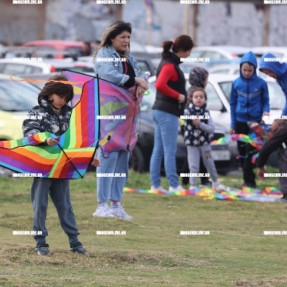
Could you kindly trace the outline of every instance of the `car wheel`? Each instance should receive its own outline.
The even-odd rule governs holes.
[[[137,172],[144,172],[145,168],[145,165],[144,158],[143,154],[141,150],[138,146],[135,146],[131,154],[129,161],[129,168],[132,169]]]

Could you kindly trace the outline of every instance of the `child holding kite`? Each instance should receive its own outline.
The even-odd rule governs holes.
[[[78,239],[78,231],[70,198],[69,179],[39,178],[34,178],[31,190],[31,197],[34,213],[33,230],[37,233],[34,237],[36,241],[36,250],[39,255],[45,255],[49,254],[49,246],[46,242],[46,237],[48,234],[45,224],[48,202],[48,196],[49,194],[57,210],[61,225],[63,229],[68,236],[70,245],[70,251],[82,254],[86,254],[87,252]],[[38,99],[39,105],[30,110],[28,117],[23,124],[23,130],[24,136],[29,136],[44,132],[49,132],[59,136],[68,129],[72,108],[66,104],[73,99],[73,86],[61,82],[69,80],[63,75],[55,75],[49,79],[39,94]],[[52,146],[56,145],[60,142],[50,137],[45,141],[45,145]],[[94,159],[92,165],[99,165],[98,160]]]
[[[184,140],[187,147],[189,168],[191,173],[198,173],[200,161],[200,157],[202,157],[203,162],[212,179],[212,187],[217,190],[225,189],[218,181],[218,177],[215,165],[211,154],[210,139],[209,134],[213,133],[215,128],[214,124],[210,116],[209,112],[206,108],[207,94],[203,88],[196,88],[191,91],[190,101],[187,107],[184,111],[185,116],[191,117],[185,121],[185,125]],[[190,177],[190,189],[193,189],[197,187],[197,178],[197,176]]]
[[[231,134],[248,134],[251,133],[247,122],[260,122],[263,116],[269,115],[269,96],[266,82],[256,74],[257,62],[256,57],[251,50],[242,57],[240,64],[240,77],[234,80],[232,85],[232,89],[230,97],[231,121],[231,128],[229,132]],[[255,149],[250,144],[238,141],[238,148],[241,159],[241,165],[243,172],[244,186],[256,188],[255,175],[253,171],[254,165],[252,162],[252,151]]]

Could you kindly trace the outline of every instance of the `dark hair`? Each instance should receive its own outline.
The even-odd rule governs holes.
[[[255,69],[256,71],[256,67],[254,66],[255,65],[250,62],[243,62],[241,65],[242,68],[242,65],[246,63],[247,64],[250,66],[253,66]]]
[[[111,26],[106,29],[103,35],[102,41],[101,42],[99,46],[93,55],[93,58],[95,58],[98,52],[101,48],[110,46],[112,45],[112,41],[111,40],[115,38],[118,35],[125,31],[129,32],[131,35],[132,31],[132,27],[130,23],[119,20],[115,22],[114,22]]]
[[[74,96],[73,87],[72,85],[63,83],[56,81],[68,81],[68,79],[65,75],[61,74],[57,74],[57,75],[52,76],[45,85],[41,91],[38,96],[38,101],[39,105],[42,98],[51,103],[51,101],[49,101],[48,97],[53,94],[56,94],[61,97],[66,97],[66,99],[67,103],[72,100],[73,96]]]
[[[207,100],[207,96],[206,91],[202,88],[197,87],[197,88],[192,89],[190,94],[190,98],[192,101],[193,95],[196,91],[202,91],[204,93],[205,99],[206,100]]]
[[[178,36],[174,42],[172,41],[167,41],[163,42],[163,47],[162,58],[166,58],[168,55],[171,48],[174,53],[176,53],[180,51],[180,50],[187,51],[192,49],[194,45],[193,41],[191,37],[187,35],[180,35],[182,36]]]

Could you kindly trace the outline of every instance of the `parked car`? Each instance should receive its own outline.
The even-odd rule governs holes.
[[[184,73],[188,73],[191,67],[195,65],[198,66],[202,66],[209,69],[215,66],[222,65],[230,64],[239,65],[240,59],[243,55],[249,51],[250,49],[244,47],[230,46],[209,46],[205,47],[197,47],[193,48],[191,53],[189,57],[185,59],[184,63],[180,65]]]
[[[3,54],[3,58],[11,59],[12,58],[31,58],[33,55],[35,51],[35,48],[33,47],[12,46],[6,46],[4,51]]]
[[[45,62],[28,60],[27,61],[22,59],[12,58],[14,59],[0,59],[0,73],[5,74],[10,74],[14,76],[25,75],[40,73],[45,74],[53,72],[57,71],[56,70],[54,66]]]
[[[261,47],[256,47],[252,48],[253,53],[257,56],[255,57],[261,58],[261,56],[267,53],[271,53],[275,55],[276,57],[281,58],[285,58],[285,62],[287,58],[287,47],[281,47],[267,46],[263,46]]]
[[[251,49],[249,49],[244,47],[232,46],[208,46],[204,47],[197,47],[193,48],[191,54],[190,53],[190,58],[209,58],[210,60],[211,61],[216,60],[229,59],[233,59],[240,58],[246,53]]]
[[[216,125],[216,132],[213,139],[217,139],[226,135],[230,127],[230,110],[229,99],[233,80],[238,76],[234,75],[222,75],[210,74],[208,83],[206,90],[208,96],[207,107],[211,114],[212,118]],[[149,161],[151,155],[153,143],[153,128],[151,110],[152,105],[155,99],[155,77],[152,77],[149,84],[150,96],[144,97],[141,108],[142,112],[141,115],[140,136],[136,148],[135,154],[130,157],[136,162],[140,162],[139,159],[144,158],[145,164],[142,164],[138,170],[147,170]],[[212,145],[212,155],[215,161],[215,163],[220,173],[225,173],[233,169],[237,169],[239,166],[239,161],[235,159],[238,154],[236,142],[231,142],[223,146],[219,145]],[[273,79],[268,79],[267,82],[270,96],[271,116],[280,116],[285,98],[283,93],[277,83]],[[180,169],[182,161],[185,156],[184,151],[183,138],[179,132],[178,139],[178,147],[177,160],[178,168]],[[267,163],[276,167],[276,154],[273,154]],[[187,81],[186,90],[190,87],[188,80],[188,74],[185,75]],[[267,123],[271,123],[271,119],[267,119]]]
[[[23,137],[22,128],[22,123],[26,116],[28,111],[32,108],[37,105],[37,98],[40,90],[29,83],[25,82],[15,82],[11,80],[9,76],[0,74],[0,140],[5,140],[18,139]],[[20,80],[20,78],[15,77],[14,80]]]
[[[154,141],[154,125],[152,115],[152,106],[155,100],[156,91],[155,86],[155,77],[151,77],[149,81],[149,90],[150,94],[148,96],[144,96],[141,106],[141,112],[138,124],[139,134],[139,138],[130,158],[130,167],[136,171],[140,172],[149,171],[149,164],[152,152]],[[236,157],[230,152],[227,144],[220,144],[216,145],[212,144],[212,154],[219,172],[224,173],[228,172],[232,168],[237,169],[236,165],[232,163],[232,159]],[[187,152],[181,132],[179,128],[176,158],[178,172],[182,171],[184,161],[187,156]],[[220,127],[217,124],[213,139],[217,139],[226,135],[227,129]]]
[[[83,42],[77,41],[55,40],[36,40],[38,41],[33,41],[27,42],[22,45],[24,47],[34,47],[35,49],[35,55],[36,57],[39,50],[39,56],[41,56],[41,51],[45,51],[46,55],[47,51],[51,51],[51,55],[59,59],[65,58],[65,55],[69,54],[81,56],[81,53],[83,45]],[[43,57],[43,52],[42,55]]]

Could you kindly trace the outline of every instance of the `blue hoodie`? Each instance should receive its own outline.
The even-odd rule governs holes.
[[[263,55],[260,60],[260,70],[263,69],[267,69],[273,72],[277,75],[277,82],[281,87],[285,95],[286,100],[282,115],[287,115],[287,64],[285,63],[281,63],[277,61],[271,62],[263,60],[266,58],[276,58],[273,54],[269,53],[264,55]]]
[[[253,52],[249,51],[242,58],[240,62],[240,77],[239,77],[233,81],[231,94],[230,97],[231,121],[231,128],[235,129],[236,121],[244,122],[253,121],[258,121],[262,120],[262,116],[264,112],[269,112],[269,97],[267,85],[265,81],[256,75],[257,62],[256,58]],[[255,66],[255,71],[253,75],[248,79],[244,77],[241,71],[242,64],[247,62]]]

